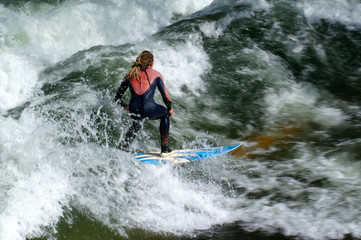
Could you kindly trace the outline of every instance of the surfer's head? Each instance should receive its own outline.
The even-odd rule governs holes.
[[[133,64],[131,69],[128,72],[126,76],[128,79],[134,77],[139,78],[139,74],[140,70],[147,67],[151,68],[153,65],[154,59],[153,54],[149,51],[142,51],[138,56],[136,60]]]

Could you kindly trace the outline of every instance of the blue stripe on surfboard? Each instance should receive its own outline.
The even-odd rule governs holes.
[[[143,162],[155,165],[164,164],[165,164],[168,162],[164,160],[159,160],[153,159],[151,160],[140,160]]]

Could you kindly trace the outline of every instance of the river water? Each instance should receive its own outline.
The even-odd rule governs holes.
[[[107,0],[2,1],[0,7],[0,239],[234,239],[361,239],[361,3],[357,0],[295,0],[291,1],[261,0],[181,0],[144,1]],[[244,143],[236,153],[192,164],[155,166],[137,162],[132,153],[159,150],[159,121],[147,121],[128,153],[120,151],[118,147],[131,122],[127,113],[113,102],[114,95],[123,77],[139,53],[145,49],[152,51],[155,57],[155,69],[161,72],[172,98],[175,114],[171,117],[170,145],[173,149],[207,147]],[[155,97],[161,104],[161,95]]]

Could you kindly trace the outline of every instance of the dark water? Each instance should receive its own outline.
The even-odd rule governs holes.
[[[361,239],[361,137],[361,2],[352,0],[286,1],[136,1],[0,1],[0,239]],[[152,51],[155,56],[155,69],[161,72],[172,97],[175,113],[171,120],[171,147],[176,149],[227,145],[243,142],[243,147],[234,154],[186,165],[149,166],[135,161],[131,154],[120,151],[118,147],[131,122],[129,116],[112,101],[121,80],[138,54],[145,49]],[[159,150],[158,121],[145,122],[142,132],[131,147],[132,153]]]

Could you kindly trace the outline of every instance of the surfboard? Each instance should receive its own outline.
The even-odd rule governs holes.
[[[241,146],[241,143],[236,145],[224,146],[220,147],[206,148],[196,149],[192,149],[174,150],[170,153],[165,156],[161,156],[161,152],[155,152],[139,154],[135,154],[135,158],[143,162],[156,165],[161,164],[165,164],[170,162],[173,163],[186,163],[198,161],[202,160],[221,155],[227,153],[231,152]]]

